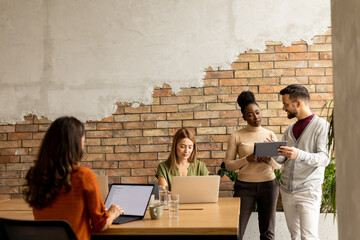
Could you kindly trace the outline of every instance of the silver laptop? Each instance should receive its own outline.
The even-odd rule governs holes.
[[[211,175],[207,176],[176,176],[172,177],[171,193],[179,194],[179,203],[205,203],[218,202],[219,191],[220,177],[219,175]]]
[[[145,214],[154,186],[153,184],[112,184],[110,188],[109,192],[106,198],[105,203],[106,208],[109,209],[112,204],[118,205],[124,210],[124,214],[115,219],[112,223],[118,224],[138,220],[143,218]]]

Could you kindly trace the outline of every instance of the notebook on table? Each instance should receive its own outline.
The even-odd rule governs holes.
[[[117,224],[124,223],[141,219],[144,217],[154,186],[155,185],[149,184],[112,184],[109,190],[109,192],[106,198],[105,203],[106,208],[109,209],[112,204],[118,205],[124,210],[124,214],[115,219],[112,223]]]
[[[207,176],[176,176],[172,177],[171,194],[179,194],[179,203],[205,203],[218,202],[219,191],[220,179],[220,175],[211,175]]]

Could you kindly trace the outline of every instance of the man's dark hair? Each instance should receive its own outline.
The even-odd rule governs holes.
[[[289,94],[290,100],[294,101],[300,99],[308,101],[310,101],[310,96],[308,90],[303,86],[299,84],[293,84],[286,87],[280,91],[280,95],[282,95]]]

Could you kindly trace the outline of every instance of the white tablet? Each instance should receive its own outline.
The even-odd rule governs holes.
[[[287,142],[288,141],[277,141],[275,142],[260,142],[254,143],[254,154],[256,157],[275,156],[279,156],[278,151],[277,149],[281,146],[286,146]]]

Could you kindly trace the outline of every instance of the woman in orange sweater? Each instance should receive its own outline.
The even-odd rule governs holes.
[[[84,125],[78,120],[72,117],[62,117],[53,122],[47,132],[42,142],[37,160],[26,175],[27,187],[24,191],[26,201],[32,206],[35,219],[59,219],[68,221],[77,236],[79,240],[87,240],[91,238],[91,231],[104,231],[112,224],[113,220],[119,216],[123,211],[119,206],[113,205],[107,211],[100,194],[99,187],[96,176],[89,168],[83,167],[79,167],[78,163],[82,158],[84,149],[85,135]]]

